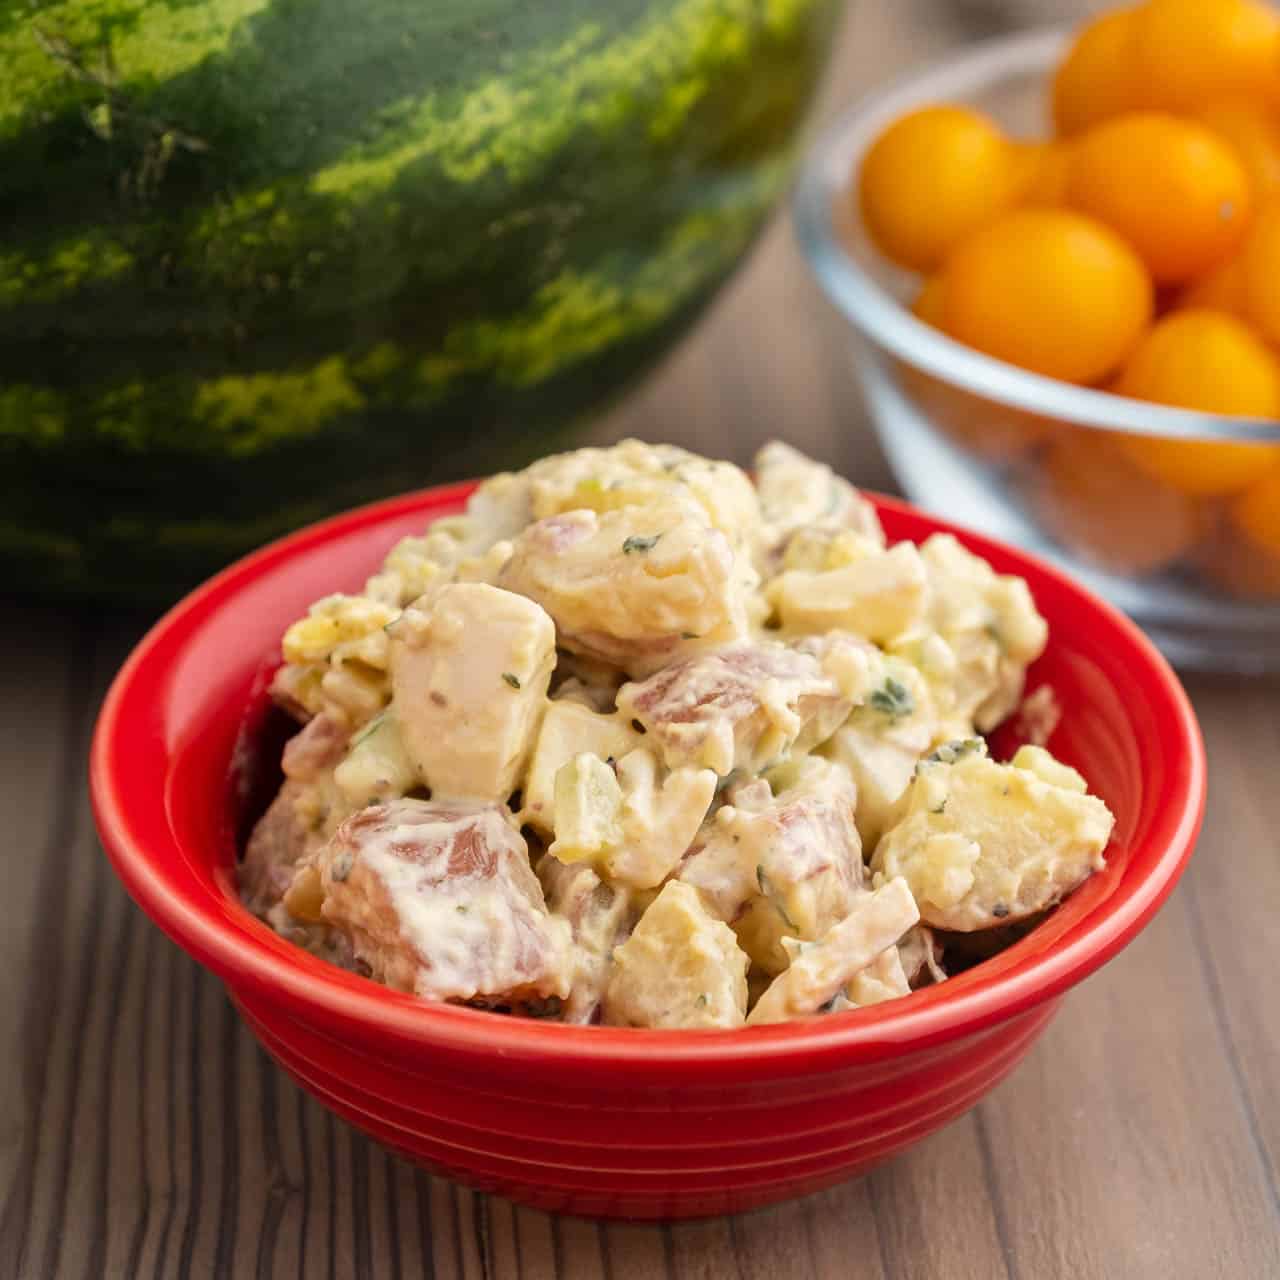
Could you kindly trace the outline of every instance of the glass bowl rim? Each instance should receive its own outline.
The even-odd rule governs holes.
[[[1052,379],[987,356],[944,335],[915,316],[855,260],[842,243],[833,220],[836,201],[846,197],[856,165],[877,133],[900,113],[928,103],[961,99],[1011,78],[1050,67],[1064,49],[1076,27],[1057,25],[971,44],[959,54],[911,71],[856,101],[821,132],[806,155],[792,203],[794,229],[805,258],[827,297],[856,329],[879,348],[918,370],[997,404],[1087,427],[1160,437],[1257,443],[1280,443],[1280,421],[1204,413],[1145,402]]]

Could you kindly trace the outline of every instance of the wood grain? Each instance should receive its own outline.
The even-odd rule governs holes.
[[[0,819],[4,821],[7,925],[0,942],[0,1248],[0,1276],[48,1277],[538,1277],[919,1280],[1280,1276],[1280,1013],[1272,939],[1280,913],[1280,790],[1272,779],[1280,748],[1280,685],[1197,679],[1189,684],[1204,724],[1211,765],[1211,802],[1205,834],[1188,876],[1158,920],[1126,953],[1074,994],[1030,1059],[977,1110],[872,1176],[795,1203],[734,1219],[656,1228],[555,1219],[473,1193],[401,1163],[332,1118],[272,1066],[239,1023],[219,986],[140,917],[113,879],[93,835],[83,782],[88,733],[103,689],[145,622],[11,604],[1,607]],[[762,440],[780,433],[872,487],[892,487],[855,391],[845,330],[815,293],[781,223],[683,350],[592,434],[600,441],[641,434],[745,461]],[[862,0],[844,34],[826,110],[894,70],[979,33],[1088,8],[1039,0]]]

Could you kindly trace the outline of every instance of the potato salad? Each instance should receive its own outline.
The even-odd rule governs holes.
[[[948,535],[888,546],[873,507],[845,480],[781,442],[760,451],[753,474],[670,446],[630,442],[555,456],[481,484],[465,510],[396,545],[360,594],[326,596],[286,631],[272,695],[302,726],[283,751],[283,785],[251,834],[239,874],[245,904],[281,935],[328,961],[420,998],[557,1021],[643,1028],[733,1028],[852,1010],[905,996],[1007,946],[1103,865],[1113,817],[1080,775],[1037,744],[997,762],[982,736],[1020,708],[1045,743],[1056,719],[1047,687],[1024,699],[1025,670],[1044,650],[1048,631],[1023,580],[1000,575]]]

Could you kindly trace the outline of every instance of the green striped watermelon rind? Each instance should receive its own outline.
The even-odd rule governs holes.
[[[743,254],[786,179],[797,124],[825,48],[834,6],[827,0],[615,0],[605,25],[598,4],[472,0],[450,27],[439,6],[388,0],[353,7],[335,0],[69,1],[43,6],[24,24],[11,1],[0,9],[0,86],[21,42],[61,72],[30,86],[19,120],[0,100],[0,171],[17,177],[0,210],[0,449],[3,471],[0,561],[27,581],[55,589],[164,594],[252,542],[347,501],[513,460],[547,429],[560,429],[664,349]],[[336,73],[314,47],[283,48],[302,26],[327,34],[326,51],[352,39],[363,79],[341,121],[315,85]],[[239,110],[210,131],[191,123],[235,90]],[[185,42],[152,40],[161,22],[204,26]],[[103,29],[111,36],[111,85],[103,85]],[[302,67],[273,86],[266,67]],[[110,192],[97,206],[84,192]]]

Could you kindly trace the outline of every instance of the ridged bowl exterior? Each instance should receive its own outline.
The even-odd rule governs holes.
[[[1059,1001],[1046,1002],[993,1028],[876,1064],[809,1071],[786,1079],[772,1075],[725,1084],[676,1085],[641,1079],[612,1085],[595,1070],[554,1065],[546,1072],[513,1073],[481,1052],[459,1056],[418,1053],[401,1062],[363,1051],[357,1040],[329,1037],[261,1003],[249,1004],[233,994],[240,1012],[266,1049],[297,1083],[358,1129],[411,1159],[473,1186],[546,1210],[588,1216],[660,1219],[737,1212],[814,1191],[868,1170],[966,1112],[1022,1059],[1056,1012]]]
[[[223,979],[247,1024],[284,1070],[333,1111],[396,1151],[468,1183],[541,1208],[592,1216],[675,1218],[739,1211],[818,1189],[880,1163],[963,1113],[1012,1069],[1047,1025],[1064,991],[1118,951],[1157,910],[1190,855],[1204,806],[1204,757],[1196,721],[1174,676],[1137,629],[1057,572],[999,544],[960,535],[1001,569],[1025,575],[1052,630],[1051,648],[1030,673],[1030,688],[1052,683],[1066,712],[1052,748],[1084,772],[1118,817],[1107,865],[1036,930],[993,959],[908,999],[852,1013],[758,1029],[699,1033],[565,1026],[422,1002],[327,965],[278,938],[244,910],[235,894],[234,863],[258,781],[271,777],[277,745],[266,740],[266,684],[284,627],[317,596],[358,585],[396,539],[462,503],[464,486],[391,500],[307,529],[226,570],[159,622],[124,666],[105,702],[92,748],[91,787],[103,844],[129,891],[168,934]],[[920,539],[945,525],[890,500],[877,500],[890,537]],[[996,736],[999,754],[1017,742],[1011,730]]]

